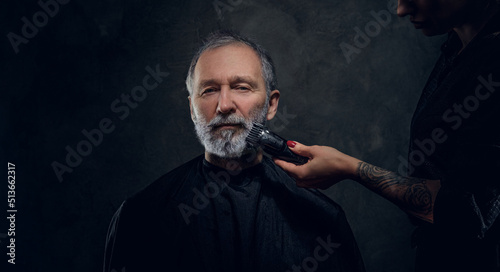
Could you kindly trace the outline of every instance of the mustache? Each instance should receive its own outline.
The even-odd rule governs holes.
[[[237,125],[241,126],[246,129],[248,129],[248,127],[246,123],[247,120],[243,117],[236,114],[232,114],[228,115],[217,115],[214,119],[209,122],[208,127],[212,128],[213,129],[219,126],[228,125]]]

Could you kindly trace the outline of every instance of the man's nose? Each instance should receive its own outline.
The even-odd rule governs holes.
[[[236,109],[236,107],[234,103],[233,96],[231,89],[229,86],[223,86],[220,91],[217,110],[218,113],[225,114],[234,112]]]
[[[413,0],[398,0],[397,15],[400,17],[404,17],[408,15],[412,15],[414,11],[414,5]]]

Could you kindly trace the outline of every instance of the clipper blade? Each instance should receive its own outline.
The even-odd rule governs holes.
[[[251,129],[249,134],[246,139],[246,142],[250,144],[252,146],[256,147],[260,145],[260,139],[265,128],[262,124],[257,123],[253,123],[252,129]]]
[[[264,125],[257,123],[253,123],[252,129],[246,139],[246,142],[250,145],[254,147],[261,147],[265,152],[274,157],[290,162],[300,165],[306,163],[309,159],[309,158],[298,155],[292,152],[288,147],[285,139],[274,133],[268,130]]]

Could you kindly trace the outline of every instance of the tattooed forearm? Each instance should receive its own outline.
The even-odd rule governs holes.
[[[357,173],[359,180],[363,185],[385,197],[403,209],[427,221],[432,221],[433,201],[433,194],[427,185],[427,181],[423,179],[407,177],[401,176],[395,173],[361,161],[358,166]]]

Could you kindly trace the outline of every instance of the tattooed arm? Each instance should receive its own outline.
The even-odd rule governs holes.
[[[357,170],[356,180],[364,186],[389,200],[407,212],[421,219],[433,223],[433,205],[438,191],[440,187],[440,180],[428,180],[401,176],[395,173],[364,162],[359,162]]]
[[[342,153],[333,148],[324,146],[306,146],[293,142],[289,142],[290,148],[296,153],[310,158],[308,163],[299,166],[274,158],[275,163],[286,171],[295,178],[298,186],[304,187],[325,189],[345,179],[352,179],[392,202],[408,213],[421,219],[433,223],[433,207],[435,199],[440,187],[440,180],[428,180],[409,177],[404,177],[393,172],[374,166]]]

